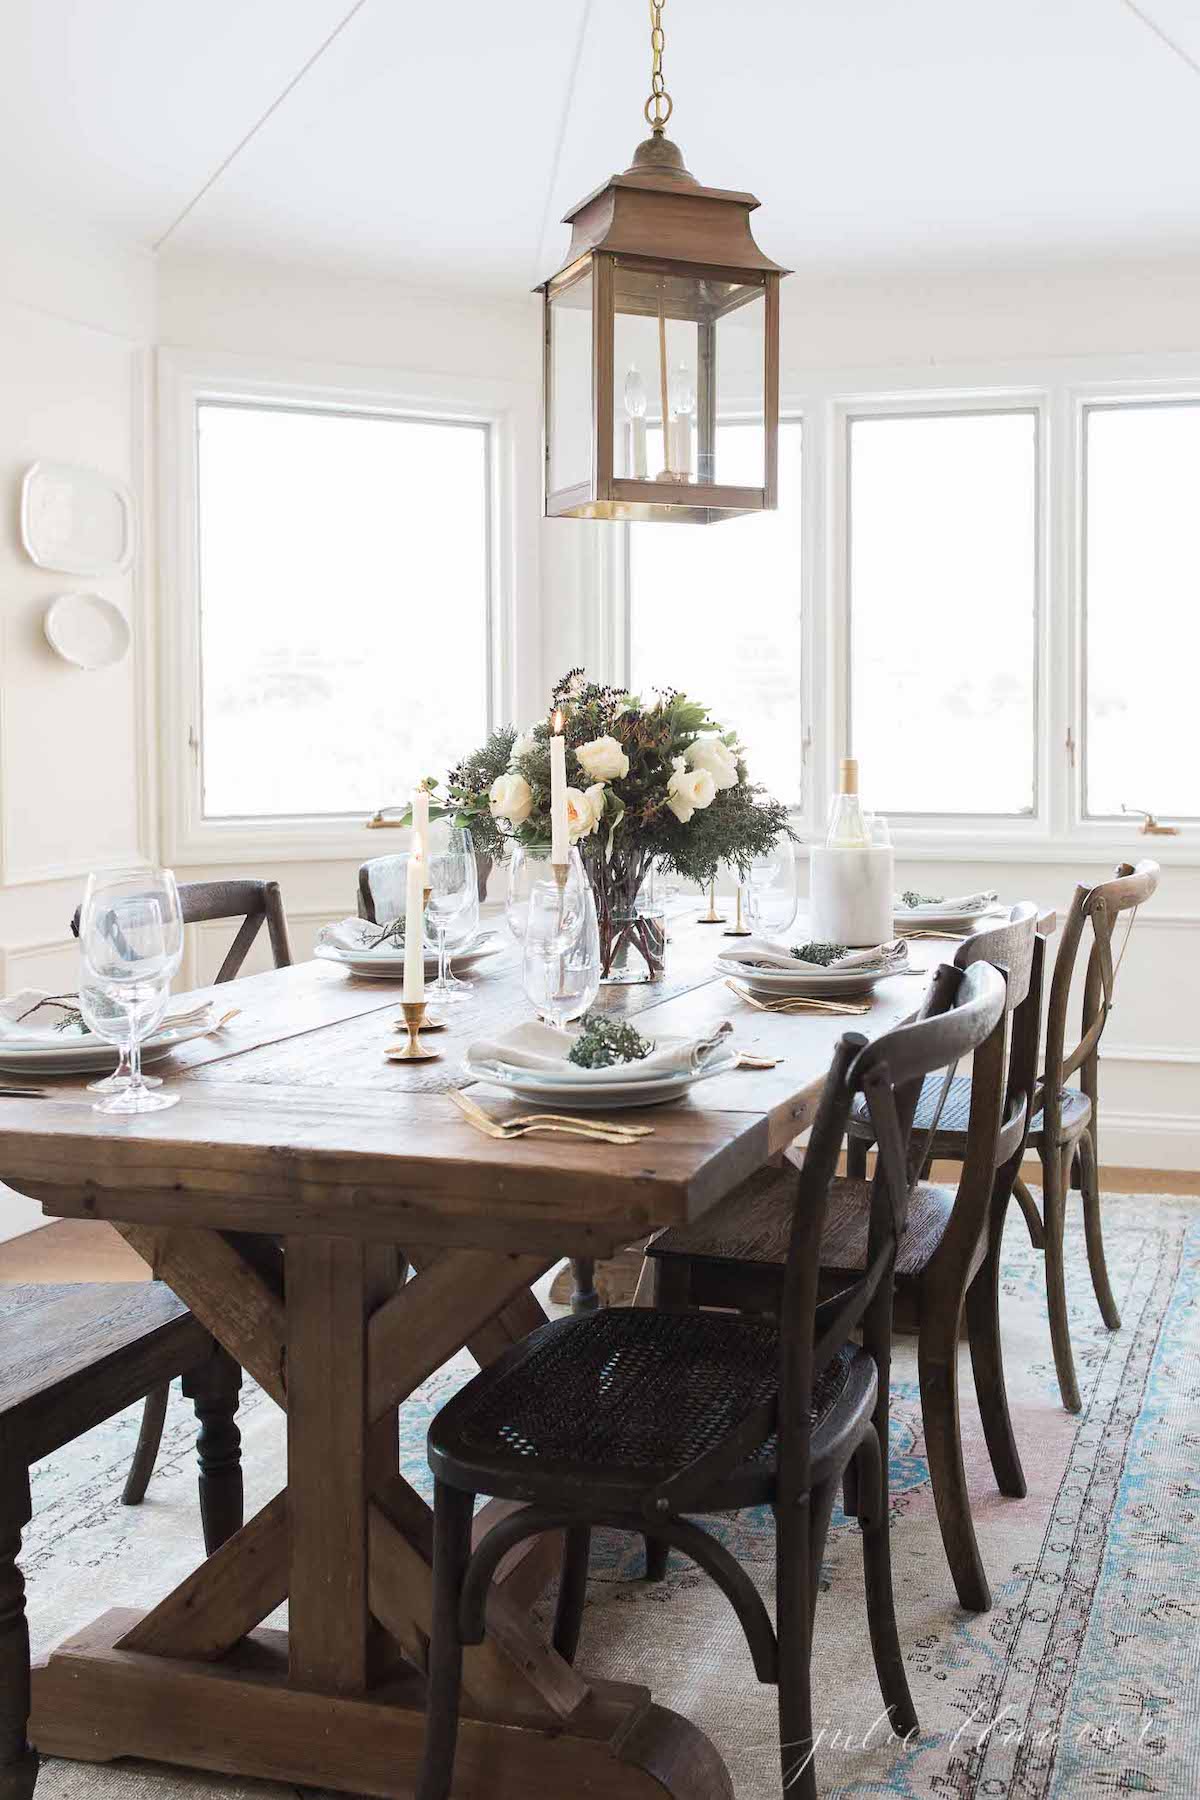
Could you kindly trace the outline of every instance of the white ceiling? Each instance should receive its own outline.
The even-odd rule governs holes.
[[[0,186],[38,210],[91,218],[130,241],[187,252],[249,253],[401,273],[424,285],[526,289],[562,256],[561,212],[627,161],[640,135],[648,56],[645,0],[357,0],[0,0]],[[731,0],[671,0],[665,9],[667,82],[677,101],[673,128],[692,168],[708,184],[752,188],[763,202],[757,233],[767,251],[795,269],[906,263],[972,267],[990,262],[1200,252],[1200,7],[1195,0]]]

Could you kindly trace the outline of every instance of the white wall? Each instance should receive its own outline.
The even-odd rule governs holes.
[[[153,271],[148,257],[112,249],[76,230],[58,236],[23,219],[0,223],[5,252],[0,268],[0,485],[7,499],[0,515],[0,990],[65,984],[73,969],[68,922],[89,868],[153,855],[154,790],[144,585],[140,560],[128,576],[100,582],[39,570],[20,546],[17,495],[27,465],[43,457],[97,468],[143,492],[145,365],[153,327]],[[41,626],[47,605],[57,594],[93,587],[119,602],[134,626],[135,653],[111,670],[85,674],[50,651]],[[0,1240],[41,1221],[40,1208],[0,1189]]]

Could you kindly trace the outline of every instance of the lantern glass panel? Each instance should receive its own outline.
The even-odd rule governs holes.
[[[591,483],[592,476],[592,381],[593,279],[590,271],[551,295],[549,374],[549,486],[552,493]]]
[[[699,338],[697,320],[687,315],[687,301],[680,278],[624,269],[619,263],[614,288],[614,427],[613,450],[614,473],[617,478],[657,480],[668,469],[697,477],[696,390]],[[669,446],[663,443],[664,340],[667,414],[670,421]]]
[[[715,445],[710,480],[717,484],[762,487],[765,479],[765,395],[766,303],[763,286],[728,283],[713,325],[713,375],[711,382]],[[736,431],[723,428],[736,425]]]

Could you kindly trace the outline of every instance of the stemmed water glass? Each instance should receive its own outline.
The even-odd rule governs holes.
[[[557,896],[558,890],[549,854],[516,843],[511,849],[508,859],[505,910],[508,926],[519,945],[524,943],[531,896],[541,888]],[[584,895],[591,893],[579,850],[574,848],[569,851],[567,881],[563,896],[564,920],[573,921],[582,915]]]
[[[449,964],[449,941],[464,942],[462,931],[473,908],[478,909],[478,875],[472,839],[469,830],[447,827],[436,834],[437,849],[431,846],[427,877],[430,892],[426,912],[435,932],[438,948],[438,977],[427,993],[427,997],[444,1005],[458,1002],[471,993],[470,985],[453,976]]]
[[[182,913],[175,878],[169,869],[90,876],[80,914],[81,1008],[96,1034],[126,1050],[129,1068],[128,1083],[93,1105],[100,1112],[126,1114],[159,1110],[177,1103],[179,1095],[152,1092],[141,1073],[141,1042],[162,1020],[183,949]]]
[[[753,858],[746,887],[748,917],[753,930],[761,936],[778,937],[787,931],[795,920],[798,904],[794,851],[790,838],[781,834],[769,851]]]
[[[536,884],[529,899],[524,940],[523,974],[525,994],[541,1017],[555,1028],[564,1031],[569,1021],[585,1013],[595,1000],[600,984],[600,951],[598,926],[592,892],[585,884],[578,911],[565,907],[555,885]]]

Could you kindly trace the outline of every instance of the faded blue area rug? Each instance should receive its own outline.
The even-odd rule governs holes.
[[[866,1632],[857,1527],[835,1516],[818,1605],[815,1674],[819,1789],[826,1796],[923,1800],[1060,1800],[1115,1795],[1200,1796],[1200,1202],[1118,1196],[1104,1206],[1109,1266],[1124,1325],[1113,1335],[1103,1327],[1091,1293],[1080,1232],[1072,1235],[1069,1298],[1085,1410],[1072,1418],[1059,1405],[1045,1314],[1041,1261],[1016,1217],[1005,1242],[1003,1313],[1010,1400],[1030,1492],[1021,1502],[996,1494],[963,1354],[965,1456],[982,1552],[995,1595],[991,1613],[972,1617],[958,1608],[942,1552],[925,1465],[912,1341],[898,1343],[892,1441],[893,1547],[902,1643],[922,1728],[919,1740],[901,1746],[882,1729]],[[150,1604],[194,1564],[197,1543],[190,1408],[174,1397],[162,1456],[143,1509],[122,1509],[118,1498],[138,1426],[135,1410],[38,1467],[24,1560],[36,1653],[110,1604]],[[779,1792],[774,1691],[759,1686],[728,1604],[696,1570],[675,1557],[663,1586],[642,1582],[640,1545],[609,1535],[597,1538],[580,1664],[598,1675],[648,1682],[657,1699],[696,1720],[723,1752],[740,1800],[764,1800]],[[42,1800],[145,1800],[290,1791],[140,1765],[101,1767],[51,1762],[42,1772]],[[243,1405],[248,1514],[283,1485],[283,1419],[256,1391]],[[471,1370],[465,1357],[434,1376],[402,1415],[404,1472],[427,1488],[423,1438],[429,1418]],[[750,1511],[720,1521],[721,1534],[769,1595],[773,1578],[770,1522]]]

